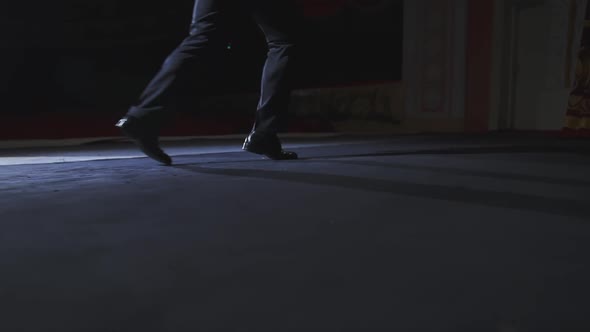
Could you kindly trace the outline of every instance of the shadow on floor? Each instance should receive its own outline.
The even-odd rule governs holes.
[[[320,185],[338,187],[343,189],[360,190],[406,196],[488,206],[496,208],[506,208],[538,212],[583,219],[587,221],[590,211],[589,201],[547,197],[507,192],[487,191],[470,188],[452,187],[441,185],[422,184],[388,180],[339,175],[283,171],[252,169],[218,168],[211,168],[204,166],[182,165],[176,167],[187,171],[204,174],[283,181],[301,184]]]

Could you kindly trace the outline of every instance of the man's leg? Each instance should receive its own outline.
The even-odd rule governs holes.
[[[235,0],[196,0],[194,10],[190,33],[165,61],[160,70],[145,89],[136,105],[132,107],[124,118],[116,125],[121,128],[125,134],[135,140],[146,155],[165,164],[171,164],[171,158],[160,149],[158,141],[159,130],[171,109],[184,85],[192,76],[197,75],[208,65],[208,61],[216,50],[223,48],[223,21]]]
[[[284,126],[289,105],[293,79],[293,62],[296,56],[297,31],[301,29],[299,9],[292,0],[258,0],[252,2],[256,5],[253,10],[253,17],[265,35],[267,43],[269,49],[263,71],[261,85],[261,93],[256,115],[256,120],[253,128],[244,145],[244,150],[265,155],[272,159],[297,159],[296,154],[283,151],[277,134]]]

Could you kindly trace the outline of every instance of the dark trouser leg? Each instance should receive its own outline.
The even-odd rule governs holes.
[[[272,159],[281,160],[298,159],[297,154],[283,150],[277,134],[283,128],[289,105],[293,78],[293,61],[296,56],[295,52],[297,24],[299,16],[295,3],[290,0],[281,1],[275,0],[260,0],[254,1],[253,17],[265,34],[269,50],[262,77],[260,101],[257,110],[255,123],[251,133],[245,140],[243,150],[264,155]]]
[[[137,118],[154,127],[159,127],[162,120],[166,118],[184,84],[190,80],[192,76],[198,75],[208,65],[208,61],[217,49],[223,47],[223,39],[222,22],[226,17],[227,12],[232,8],[230,3],[235,0],[196,0],[190,34],[171,54],[166,60],[160,70],[148,85],[142,94],[137,104],[130,109],[127,115]]]
[[[299,11],[292,0],[257,0],[253,12],[253,17],[265,35],[269,50],[263,71],[261,85],[261,94],[257,110],[253,132],[262,136],[273,136],[283,129],[290,100],[293,76],[293,61],[295,57],[296,34],[298,29]]]

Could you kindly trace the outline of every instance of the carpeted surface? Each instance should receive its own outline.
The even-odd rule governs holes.
[[[3,151],[0,158],[41,155],[88,155],[88,161],[0,166],[0,331],[47,332],[152,331],[156,332],[217,331],[590,331],[590,262],[590,181],[587,176],[590,163],[590,141],[572,140],[525,135],[494,135],[470,136],[342,137],[284,140],[302,156],[301,161],[273,162],[239,151],[240,140],[217,144],[201,141],[164,144],[175,157],[176,166],[165,168],[145,158],[133,158],[131,144],[117,143],[65,149]],[[96,160],[97,151],[126,159]]]

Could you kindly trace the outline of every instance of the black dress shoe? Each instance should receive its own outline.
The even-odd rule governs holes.
[[[133,117],[124,117],[116,125],[125,135],[136,142],[142,152],[151,158],[159,162],[168,166],[172,164],[172,160],[170,156],[165,153],[160,147],[157,131],[152,129],[148,126],[141,123],[141,120]]]
[[[277,136],[264,137],[260,137],[253,133],[246,138],[243,146],[243,150],[253,153],[263,155],[273,160],[293,160],[298,159],[298,155],[296,153],[282,150],[281,144]]]

